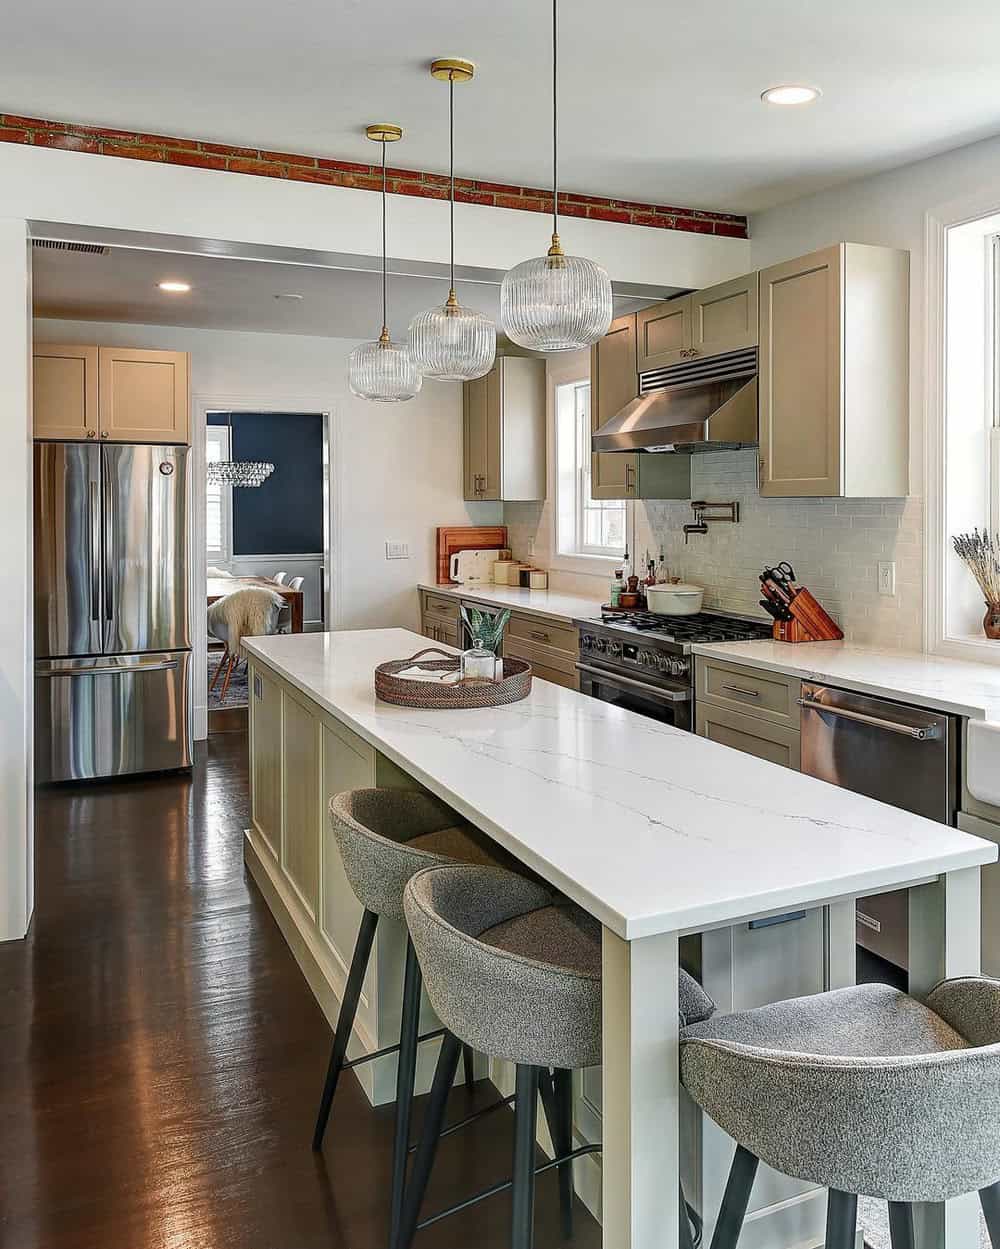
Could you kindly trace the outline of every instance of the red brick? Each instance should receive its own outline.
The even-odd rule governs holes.
[[[740,224],[724,221],[719,221],[714,224],[714,234],[727,237],[742,238],[744,239],[748,237],[748,228],[746,224]]]
[[[336,171],[326,169],[302,167],[303,166],[289,165],[287,177],[292,180],[329,185],[340,185],[340,179]]]
[[[66,150],[90,153],[96,153],[100,150],[98,140],[92,137],[70,134],[38,131],[34,133],[32,141],[36,145]]]
[[[632,211],[629,214],[631,224],[639,226],[655,228],[668,228],[668,224],[671,219],[659,216],[652,212]]]
[[[233,172],[267,177],[282,178],[286,176],[287,172],[286,167],[279,164],[258,159],[228,158],[228,169]]]
[[[610,207],[610,201],[604,197],[598,197],[569,192],[564,192],[560,191],[560,202],[572,203],[598,207]]]
[[[317,165],[320,169],[367,174],[373,173],[377,170],[374,165],[335,160],[327,158],[317,158]]]
[[[426,172],[395,168],[390,166],[387,170],[388,178],[408,183],[416,182],[425,184],[429,186],[439,186],[450,187],[450,181],[449,176]]]
[[[673,228],[683,231],[707,234],[712,234],[714,227],[712,222],[703,220],[689,216],[682,216],[675,219]]]
[[[496,207],[515,210],[528,211],[542,211],[542,200],[528,197],[500,194],[494,194],[493,199]]]
[[[100,146],[101,154],[155,162],[163,162],[166,158],[163,149],[147,145],[121,143],[102,140]]]
[[[59,124],[57,123],[36,118],[13,114],[2,114],[2,120],[5,125],[11,126],[24,127],[30,129],[47,128],[51,128]]]
[[[335,173],[335,171],[329,171],[334,175],[336,180],[335,184],[355,189],[374,190],[380,191],[382,186],[381,172],[372,174]]]
[[[494,196],[490,193],[468,189],[463,187],[456,187],[455,197],[457,202],[470,203],[481,205],[494,206]]]
[[[17,129],[0,125],[0,141],[4,142],[27,143],[29,139],[29,131],[25,129]]]
[[[167,163],[191,167],[225,171],[227,167],[227,157],[191,151],[178,151],[170,149],[166,153],[166,159]]]
[[[198,140],[177,138],[141,133],[133,137],[140,143],[172,150],[186,150],[195,152],[199,150]]]
[[[588,214],[588,210],[587,206],[573,203],[563,203],[561,196],[559,210],[560,216],[586,218]]]
[[[390,193],[433,199],[446,199],[450,196],[448,186],[432,185],[427,185],[421,182],[390,180],[388,187]]]
[[[267,151],[261,151],[261,158],[289,165],[306,166],[315,168],[317,164],[317,158],[313,156]]]
[[[589,205],[587,212],[588,218],[609,222],[629,224],[631,220],[631,213],[618,209]]]
[[[259,159],[260,153],[258,149],[245,147],[241,147],[200,141],[199,146],[203,151],[224,156]]]
[[[496,194],[521,195],[524,189],[518,186],[507,184],[503,184],[476,180],[475,185],[476,189],[487,192]]]

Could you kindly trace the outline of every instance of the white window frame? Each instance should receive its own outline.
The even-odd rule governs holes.
[[[206,558],[209,564],[228,566],[232,561],[232,488],[224,486],[216,487],[219,491],[221,544],[218,550],[209,546],[207,510],[210,502],[210,491],[214,488],[206,485],[205,503],[206,507],[205,526],[205,538]],[[219,447],[219,458],[224,459],[230,456],[229,431],[227,426],[206,425],[206,465],[210,460],[209,448],[213,443]]]
[[[616,567],[621,567],[624,550],[611,554],[561,550],[566,545],[564,528],[560,533],[560,504],[565,485],[560,483],[558,428],[559,393],[564,386],[575,386],[590,379],[590,352],[580,351],[553,357],[547,361],[548,442],[549,488],[546,509],[548,515],[549,566],[554,570],[598,577],[610,577]],[[628,547],[632,549],[635,524],[634,502],[625,500],[625,531]],[[579,502],[579,472],[574,479],[574,529],[579,532],[581,506]]]
[[[557,524],[560,555],[594,557],[619,561],[623,558],[627,528],[627,509],[625,500],[594,500],[591,495],[590,420],[590,379],[586,378],[560,384],[556,393],[557,431],[559,496],[557,500]],[[603,513],[613,511],[620,513],[623,527],[623,543],[611,545],[591,545],[586,541],[588,512]],[[571,470],[567,472],[562,461],[564,447],[562,426],[567,421],[572,423],[573,445],[573,460]],[[574,496],[570,507],[560,493],[571,488]]]
[[[999,647],[978,633],[953,630],[949,624],[949,583],[954,583],[955,569],[951,538],[955,525],[949,500],[948,356],[949,352],[949,233],[958,227],[971,226],[982,230],[985,298],[982,305],[983,349],[982,357],[984,450],[982,479],[990,497],[992,515],[978,519],[1000,528],[1000,502],[997,486],[1000,481],[1000,397],[1000,369],[995,366],[995,327],[1000,316],[1000,272],[993,283],[990,262],[994,236],[1000,234],[1000,176],[975,194],[950,201],[926,213],[924,260],[925,292],[924,496],[924,650],[944,657],[970,660],[1000,665]]]

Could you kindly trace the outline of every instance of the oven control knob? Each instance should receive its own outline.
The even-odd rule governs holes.
[[[607,648],[607,653],[613,657],[620,657],[622,653],[622,647],[621,643],[613,641],[609,641]]]
[[[597,650],[601,652],[605,651],[607,644],[604,638],[597,637],[594,643]]]
[[[641,650],[638,655],[638,660],[641,666],[648,667],[656,667],[656,657],[655,652],[651,652],[647,650]]]
[[[581,649],[588,650],[592,647],[593,641],[591,636],[585,634],[581,636]]]

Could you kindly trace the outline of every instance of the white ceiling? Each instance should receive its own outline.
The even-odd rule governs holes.
[[[685,0],[563,0],[561,12],[561,149],[564,188],[615,197],[732,211],[754,211],[827,185],[939,152],[1000,131],[1000,5],[988,0],[842,0],[719,0],[708,6]],[[139,4],[132,0],[92,0],[85,5],[38,0],[6,10],[0,52],[0,110],[368,161],[375,150],[360,134],[366,122],[386,119],[408,128],[393,155],[405,167],[442,171],[446,164],[446,90],[425,73],[434,56],[463,55],[478,62],[477,80],[457,91],[459,173],[496,181],[545,186],[549,178],[548,93],[549,15],[541,0],[381,0],[221,0]],[[825,94],[814,106],[780,109],[759,102],[761,89],[786,81],[818,84]]]
[[[35,315],[43,317],[364,339],[377,337],[381,322],[381,281],[379,273],[260,261],[115,248],[99,255],[33,248],[32,286]],[[422,276],[395,275],[390,278],[390,327],[395,337],[404,337],[409,322],[417,312],[442,302],[448,293],[445,279]],[[459,281],[458,294],[462,302],[499,320],[499,286],[493,282]],[[615,297],[616,315],[650,304],[650,298]],[[188,294],[167,294],[156,286],[162,280],[184,280],[192,286]],[[302,294],[301,301],[275,297],[283,294]]]

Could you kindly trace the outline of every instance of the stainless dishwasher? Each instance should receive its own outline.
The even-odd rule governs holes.
[[[957,776],[958,726],[956,717],[823,685],[804,682],[801,687],[801,771],[836,785],[954,827],[957,811]],[[858,900],[858,944],[905,970],[908,962],[908,911],[906,889]]]

